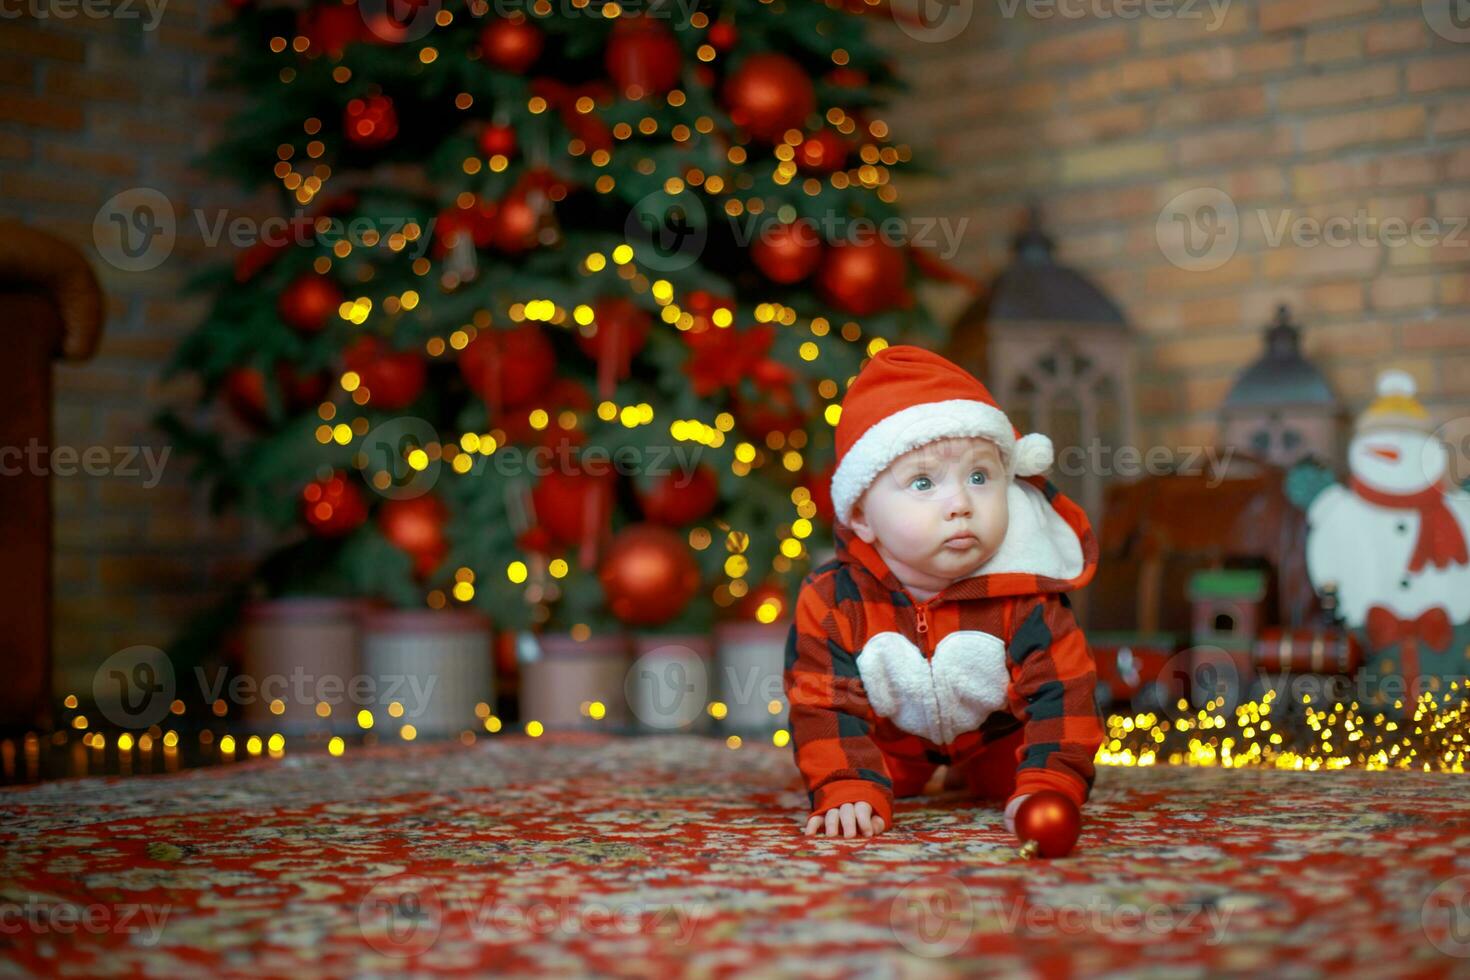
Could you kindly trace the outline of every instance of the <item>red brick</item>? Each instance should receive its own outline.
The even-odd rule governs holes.
[[[8,19],[0,33],[0,51],[14,52],[28,57],[81,63],[86,59],[86,47],[84,41],[58,33],[19,26]]]
[[[1255,126],[1242,130],[1237,129],[1213,130],[1196,135],[1181,136],[1176,142],[1177,158],[1181,166],[1191,168],[1247,159],[1267,159],[1288,154],[1292,151],[1292,132],[1287,126]]]
[[[1365,52],[1370,56],[1397,53],[1424,49],[1428,42],[1429,35],[1427,24],[1422,18],[1416,16],[1402,21],[1368,24],[1365,34]]]
[[[1062,64],[1075,65],[1115,58],[1123,54],[1127,47],[1129,34],[1127,25],[1119,24],[1075,30],[1060,31],[1048,30],[1045,38],[1031,45],[1025,59],[1027,66],[1036,67]]]
[[[1400,328],[1401,343],[1405,350],[1441,350],[1470,348],[1470,317],[1459,317],[1404,323]]]
[[[1382,65],[1373,67],[1360,67],[1328,75],[1306,78],[1282,83],[1277,92],[1277,108],[1288,111],[1366,102],[1394,97],[1399,93],[1399,68],[1395,65]]]
[[[1134,103],[1070,115],[1060,115],[1043,121],[1041,128],[1044,139],[1052,145],[1068,145],[1078,143],[1096,143],[1137,134],[1145,130],[1151,117],[1148,105]],[[1025,134],[1026,142],[1030,142],[1029,134]]]
[[[1355,27],[1335,31],[1310,33],[1305,40],[1303,59],[1306,64],[1313,65],[1336,61],[1361,59],[1364,51],[1364,32],[1362,28]]]
[[[1297,28],[1330,20],[1358,17],[1378,11],[1381,7],[1381,0],[1263,0],[1258,11],[1259,25],[1262,32],[1267,32]]]
[[[0,159],[23,160],[30,158],[33,145],[31,141],[19,134],[0,131]]]
[[[1407,275],[1384,277],[1374,280],[1369,288],[1374,309],[1387,310],[1430,306],[1434,301],[1436,277],[1432,275]]]
[[[1383,143],[1400,142],[1424,136],[1427,116],[1425,107],[1420,104],[1350,113],[1308,121],[1302,125],[1301,150],[1307,153],[1344,149],[1348,147]]]
[[[1174,58],[1171,67],[1175,78],[1185,85],[1206,84],[1234,80],[1236,72],[1234,49],[1223,45],[1181,53]]]
[[[1417,93],[1456,89],[1463,91],[1470,87],[1470,54],[1459,54],[1451,56],[1412,61],[1407,65],[1406,80],[1407,91]]]
[[[1209,4],[1200,4],[1193,8],[1200,12],[1200,17],[1145,17],[1138,21],[1137,37],[1140,48],[1147,49],[1183,44],[1196,44],[1219,41],[1251,31],[1253,11],[1250,4],[1230,3],[1225,8],[1217,22]]]
[[[1237,71],[1240,76],[1278,71],[1295,65],[1297,42],[1290,39],[1259,42],[1242,45],[1237,49],[1235,60]]]
[[[86,69],[61,66],[53,66],[46,71],[45,92],[56,97],[92,101],[113,101],[136,102],[140,99],[141,88],[134,78],[114,73],[105,74]]]
[[[1182,93],[1163,100],[1159,106],[1159,120],[1162,125],[1191,125],[1243,119],[1263,115],[1266,110],[1265,89],[1260,83],[1194,93]]]
[[[78,130],[82,128],[84,117],[81,107],[65,99],[41,98],[17,94],[7,94],[0,98],[0,123],[12,122],[43,129]]]

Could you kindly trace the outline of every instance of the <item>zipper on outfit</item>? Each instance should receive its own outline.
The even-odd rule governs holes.
[[[917,622],[916,629],[919,635],[921,648],[927,651],[928,645],[929,620],[927,603],[916,605]]]

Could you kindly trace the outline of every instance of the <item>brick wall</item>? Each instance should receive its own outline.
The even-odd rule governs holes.
[[[133,16],[0,18],[0,212],[50,230],[81,247],[94,263],[108,297],[108,318],[99,355],[84,365],[58,367],[54,446],[144,447],[161,453],[163,437],[149,428],[157,409],[184,392],[158,382],[159,370],[179,339],[204,311],[200,299],[183,297],[183,283],[209,254],[192,218],[192,208],[241,207],[239,189],[209,184],[190,165],[228,114],[228,105],[204,89],[216,43],[205,36],[209,20],[226,9],[224,4],[169,0],[154,28],[143,4],[132,3]],[[240,573],[249,535],[238,523],[208,518],[204,500],[189,484],[185,460],[167,459],[161,482],[150,488],[145,465],[135,474],[53,476],[56,517],[55,615],[58,692],[88,691],[93,667],[112,652],[134,644],[166,645],[182,618],[199,610]],[[168,259],[150,272],[124,272],[104,262],[93,242],[93,222],[101,205],[113,195],[138,185],[155,188],[169,197],[178,218],[178,241]]]
[[[892,28],[885,31],[915,89],[891,116],[899,135],[934,149],[948,176],[904,185],[908,205],[916,214],[970,218],[957,263],[983,275],[1005,262],[1009,230],[1028,194],[1041,195],[1064,260],[1091,272],[1128,312],[1139,335],[1143,439],[1177,446],[1209,438],[1214,412],[1235,372],[1258,352],[1259,330],[1277,302],[1291,302],[1306,325],[1306,347],[1355,410],[1368,399],[1375,370],[1392,363],[1413,372],[1437,416],[1470,415],[1470,248],[1267,248],[1254,209],[1318,218],[1362,209],[1379,216],[1452,218],[1470,214],[1470,50],[1431,31],[1416,0],[1232,0],[1217,27],[1178,18],[1062,18],[1004,17],[1000,0],[984,0],[958,38],[926,44]],[[148,185],[168,195],[181,222],[173,256],[153,271],[128,273],[97,261],[110,303],[105,342],[96,361],[59,368],[56,446],[162,446],[148,424],[158,407],[182,393],[158,384],[157,369],[203,306],[180,295],[183,282],[208,252],[189,216],[194,208],[265,209],[233,188],[209,183],[190,166],[228,116],[229,103],[205,90],[213,47],[204,30],[226,5],[170,0],[155,30],[138,17],[0,20],[0,212],[48,227],[92,253],[92,223],[102,202],[123,189]],[[243,570],[252,535],[235,522],[212,520],[175,459],[156,488],[122,475],[57,478],[57,680],[62,691],[86,689],[95,663],[128,644],[165,644],[182,616],[200,609]],[[1154,235],[1161,208],[1178,194],[1201,186],[1225,190],[1246,218],[1235,257],[1211,272],[1188,271],[1170,263]]]
[[[934,149],[946,174],[902,187],[910,212],[971,218],[957,264],[988,276],[1007,261],[1009,235],[1028,195],[1040,196],[1062,260],[1091,274],[1125,309],[1138,336],[1141,439],[1175,447],[1212,439],[1216,411],[1236,373],[1259,352],[1260,330],[1278,302],[1289,302],[1305,327],[1304,346],[1354,413],[1368,402],[1377,370],[1399,366],[1417,377],[1424,402],[1438,420],[1470,416],[1470,180],[1470,30],[1459,44],[1432,30],[1420,0],[1229,0],[1217,22],[1208,4],[1170,1],[1153,8],[1203,14],[1202,18],[1109,15],[1147,9],[1127,0],[1027,5],[1026,0],[978,0],[964,32],[942,44],[886,30],[913,88],[892,117],[897,135]],[[1238,209],[1240,240],[1233,257],[1207,272],[1172,264],[1155,232],[1160,214],[1178,194],[1204,187],[1225,191]],[[1348,246],[1271,244],[1261,225],[1272,232],[1283,216],[1319,221],[1360,211],[1377,218],[1436,219],[1425,245],[1375,245],[1351,233]],[[1035,16],[1062,7],[1087,16]]]

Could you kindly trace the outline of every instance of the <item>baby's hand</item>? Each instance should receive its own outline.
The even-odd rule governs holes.
[[[809,836],[816,834],[820,836],[825,824],[825,835],[831,837],[842,836],[848,838],[856,837],[860,831],[863,837],[872,837],[882,833],[886,829],[883,817],[873,815],[872,805],[866,802],[844,804],[830,809],[823,814],[814,814],[808,819],[803,834]]]

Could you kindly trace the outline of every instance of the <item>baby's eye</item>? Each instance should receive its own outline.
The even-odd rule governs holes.
[[[984,485],[987,481],[987,476],[983,470],[976,470],[971,475],[970,480],[973,485]]]
[[[932,481],[926,476],[920,476],[913,479],[910,484],[910,488],[919,491],[927,491],[933,487]]]

